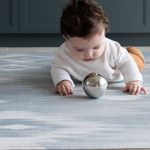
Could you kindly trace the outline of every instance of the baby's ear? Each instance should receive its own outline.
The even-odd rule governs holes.
[[[68,39],[63,35],[63,37],[66,41]]]
[[[63,35],[63,37],[66,41],[69,40],[68,38]]]

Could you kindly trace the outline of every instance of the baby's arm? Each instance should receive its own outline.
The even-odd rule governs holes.
[[[124,92],[130,91],[128,92],[133,95],[135,94],[138,95],[142,90],[146,95],[147,93],[147,92],[145,88],[143,86],[142,88],[141,81],[131,81],[133,82],[128,82],[126,85],[126,86],[123,91]]]
[[[143,81],[142,74],[140,73],[138,68],[134,60],[125,49],[122,49],[118,50],[118,54],[117,52],[115,59],[116,57],[115,63],[117,67],[121,72],[124,77],[124,81],[126,85],[123,91],[125,92],[129,91],[129,93],[133,95],[134,94],[138,95],[141,92],[139,91],[143,91],[146,94],[147,93],[144,87],[141,86],[143,85],[141,85]]]
[[[55,90],[55,92],[61,94],[59,95],[64,95],[73,94],[72,87],[73,89],[73,86],[71,82],[67,80],[64,80],[62,81],[56,85]]]
[[[69,72],[62,67],[57,64],[58,63],[53,62],[51,66],[52,67],[51,71],[50,71],[53,82],[55,87],[55,91],[61,95],[64,95],[73,94],[72,88],[75,86],[70,76]]]

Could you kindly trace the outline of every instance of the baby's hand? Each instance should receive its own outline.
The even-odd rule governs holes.
[[[129,82],[127,83],[125,88],[124,88],[123,92],[125,92],[129,91],[130,94],[134,95],[135,94],[137,95],[141,92],[139,91],[143,91],[146,95],[147,93],[147,92],[145,88],[143,87],[142,86],[140,81],[132,81],[134,82]]]
[[[72,87],[72,83],[71,82],[67,80],[64,80],[60,82],[60,84],[59,82],[55,88],[55,92],[61,94],[59,95],[64,95],[73,94]]]

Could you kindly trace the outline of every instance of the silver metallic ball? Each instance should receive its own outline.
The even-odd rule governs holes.
[[[82,83],[83,88],[86,94],[90,97],[96,99],[102,96],[106,93],[107,89],[108,83],[105,78],[101,75],[97,73],[93,72],[95,73],[91,73],[87,75],[84,79]]]

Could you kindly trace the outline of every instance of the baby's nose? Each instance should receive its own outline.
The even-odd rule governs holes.
[[[88,51],[85,55],[87,58],[91,58],[93,56],[93,52],[92,51]]]

